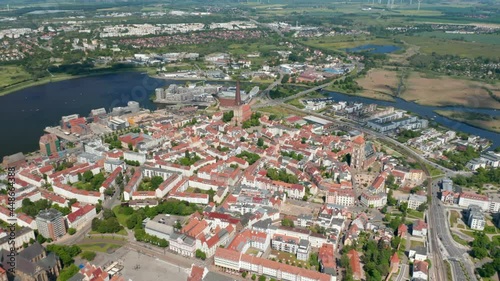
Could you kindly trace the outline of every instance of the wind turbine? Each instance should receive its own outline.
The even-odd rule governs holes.
[[[418,12],[420,9],[421,2],[424,0],[417,0],[418,2]]]

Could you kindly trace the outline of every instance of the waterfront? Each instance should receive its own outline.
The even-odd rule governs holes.
[[[426,106],[411,102],[395,97],[394,102],[374,99],[328,91],[323,91],[327,96],[331,97],[336,101],[342,101],[359,102],[367,104],[374,103],[383,106],[392,106],[396,108],[408,111],[432,120],[444,126],[453,130],[479,136],[490,140],[493,142],[492,147],[494,148],[500,145],[500,134],[473,126],[441,116],[434,112],[436,110],[448,110],[464,112],[478,113],[487,114],[491,116],[500,116],[500,111],[493,109],[472,108],[457,106],[435,107],[437,106]]]
[[[171,82],[166,80],[152,78],[144,74],[133,72],[110,74],[78,78],[26,88],[4,96],[0,96],[0,120],[2,120],[3,142],[6,143],[0,147],[0,157],[21,151],[26,153],[38,149],[38,141],[46,126],[57,126],[62,116],[78,113],[82,116],[88,116],[92,109],[104,107],[107,111],[112,107],[123,106],[132,100],[139,102],[142,108],[155,109],[155,105],[149,100],[149,95],[153,93],[155,88],[160,87]]]
[[[104,107],[108,112],[111,107],[124,106],[129,101],[133,100],[139,102],[142,108],[153,109],[157,108],[149,98],[156,88],[172,83],[185,83],[185,81],[175,81],[153,78],[141,73],[130,72],[126,73],[110,74],[73,79],[31,87],[0,97],[0,115],[5,144],[0,149],[0,157],[22,151],[27,152],[38,150],[38,141],[46,126],[57,126],[62,116],[78,113],[82,116],[89,116],[90,110]],[[354,101],[366,103],[374,103],[384,106],[392,106],[413,112],[427,118],[432,118],[440,124],[449,128],[489,139],[494,142],[493,147],[500,146],[500,134],[478,128],[440,116],[433,112],[437,109],[468,111],[500,116],[500,112],[489,109],[476,109],[460,107],[440,107],[424,106],[397,98],[392,102],[377,100],[338,93],[330,92],[330,96],[337,100]]]

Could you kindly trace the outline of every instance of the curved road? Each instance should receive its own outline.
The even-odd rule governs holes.
[[[443,263],[445,257],[443,255],[439,245],[438,237],[440,237],[444,247],[450,255],[450,265],[452,269],[454,280],[466,280],[465,274],[469,275],[470,281],[477,281],[474,271],[474,265],[470,263],[466,250],[456,247],[456,246],[447,227],[445,215],[438,202],[437,190],[433,190],[433,185],[435,181],[428,182],[428,194],[432,194],[431,198],[430,207],[428,214],[429,239],[434,265],[434,278],[430,279],[435,281],[447,280],[446,269]],[[444,175],[450,177],[458,174],[469,175],[472,173],[466,172],[456,172],[441,166],[425,158],[414,150],[383,134],[364,127],[357,123],[339,120],[313,112],[302,110],[290,105],[284,103],[286,100],[295,98],[328,86],[331,82],[307,90],[285,99],[279,99],[252,106],[253,108],[257,108],[275,105],[279,105],[306,114],[322,118],[336,123],[347,128],[355,129],[383,140],[400,149],[419,162],[430,165],[442,171]],[[431,178],[427,167],[423,164],[423,168],[429,178]],[[467,272],[463,272],[460,263],[464,263]]]

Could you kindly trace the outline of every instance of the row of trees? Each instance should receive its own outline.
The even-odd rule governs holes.
[[[137,241],[140,241],[149,243],[160,247],[165,248],[169,246],[169,242],[165,239],[159,238],[155,236],[147,234],[144,229],[136,229],[135,231],[135,235],[134,235]]]

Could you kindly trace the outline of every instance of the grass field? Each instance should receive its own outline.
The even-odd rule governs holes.
[[[4,89],[2,88],[7,87],[10,85],[16,84],[31,79],[31,75],[28,73],[22,68],[18,66],[1,66],[0,69],[0,89]]]
[[[432,38],[436,38],[450,40],[454,40],[453,42],[457,41],[474,42],[483,44],[500,45],[500,36],[493,34],[452,34],[439,31],[433,31],[431,32],[426,32],[418,33],[417,36]]]
[[[466,246],[468,245],[468,242],[462,239],[458,236],[457,235],[452,233],[452,236],[455,241],[460,244]]]
[[[442,110],[436,110],[435,112],[440,115],[456,121],[463,122],[472,126],[496,132],[500,132],[500,118],[494,116],[482,115],[474,114],[476,113],[461,112]]]
[[[451,210],[450,213],[450,226],[452,226],[456,224],[457,224],[458,220],[461,216],[460,216],[459,212],[455,211],[456,210]]]
[[[126,226],[126,222],[129,216],[128,216],[124,214],[120,214],[118,211],[120,207],[121,206],[115,206],[113,209],[114,214],[116,215],[117,219],[121,225]]]
[[[352,48],[367,44],[382,45],[398,45],[394,41],[390,39],[380,38],[376,38],[371,36],[361,35],[357,36],[345,35],[341,35],[339,36],[333,36],[317,38],[310,38],[302,39],[302,43],[309,46],[314,47],[322,48],[330,50],[344,51],[344,49],[348,48]]]
[[[294,106],[300,109],[304,109],[305,107],[305,105],[301,102],[302,98],[295,98],[297,99],[293,99],[286,102],[286,103]]]
[[[477,57],[479,56],[491,58],[497,58],[498,54],[492,51],[496,46],[496,45],[474,42],[470,42],[437,38],[433,38],[423,35],[417,36],[399,36],[397,37],[409,44],[415,45],[420,47],[420,52],[431,54],[434,52],[441,55],[455,55],[467,57]]]
[[[418,247],[423,247],[425,246],[424,242],[415,240],[411,240],[410,243],[411,241],[411,247],[412,249]]]
[[[279,118],[283,118],[290,115],[303,116],[304,114],[299,113],[295,111],[285,108],[277,106],[272,106],[274,107],[269,107],[259,108],[258,111],[264,112],[270,114],[274,114],[278,116]]]
[[[86,244],[78,244],[79,247],[84,251],[104,252],[105,253],[113,252],[116,248],[117,249],[121,247],[121,245],[108,243],[90,243]]]
[[[119,235],[125,236],[127,235],[127,231],[124,229],[123,229],[118,232],[114,234]],[[91,230],[93,231],[88,232],[93,235],[98,235],[103,234],[96,231]]]
[[[387,100],[393,100],[392,97],[397,89],[398,83],[399,81],[397,72],[383,69],[371,69],[365,76],[356,80],[357,84],[363,87],[363,91],[356,94],[358,95],[371,98]]]
[[[419,219],[423,219],[424,218],[424,214],[423,212],[415,211],[417,210],[408,209],[407,212],[408,215],[415,218]]]
[[[424,73],[412,72],[406,80],[406,89],[401,96],[401,98],[421,104],[426,105],[442,106],[451,105],[461,105],[476,108],[491,108],[500,109],[500,103],[492,98],[484,87],[491,88],[495,88],[496,86],[481,82],[471,81],[463,79],[457,79],[445,76],[434,78],[426,77]]]

